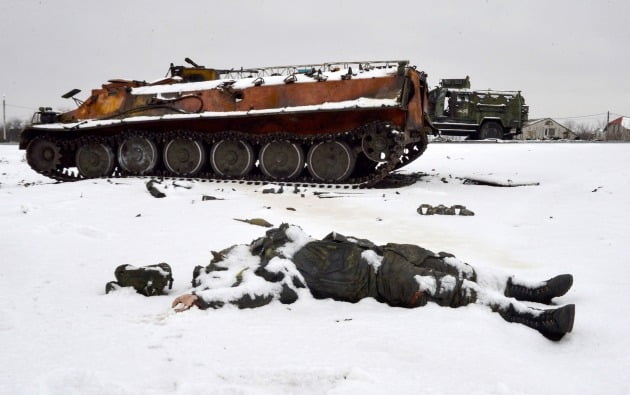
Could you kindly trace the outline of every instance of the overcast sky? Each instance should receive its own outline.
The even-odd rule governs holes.
[[[77,97],[85,99],[93,89],[112,77],[153,81],[164,76],[170,63],[182,64],[186,56],[203,65],[221,68],[267,66],[338,61],[407,59],[428,73],[431,86],[437,85],[440,79],[470,76],[473,89],[522,90],[530,108],[530,117],[572,117],[606,113],[630,115],[630,0],[594,1],[567,0],[521,1],[476,0],[408,1],[313,1],[107,0],[0,0],[0,94],[6,95],[7,118],[28,117],[39,105],[71,110],[73,103],[59,97],[74,87],[84,90]],[[575,122],[594,118],[576,118]]]

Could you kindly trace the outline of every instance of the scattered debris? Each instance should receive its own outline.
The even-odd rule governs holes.
[[[213,197],[215,196],[206,195],[202,195],[202,201],[215,200],[226,200],[222,198]]]
[[[441,204],[434,207],[428,204],[421,204],[417,210],[418,214],[423,215],[450,215],[471,216],[475,215],[473,211],[469,210],[463,205],[454,205],[450,207]]]
[[[538,182],[528,182],[530,183],[525,182],[523,183],[515,182],[509,179],[504,182],[500,181],[484,179],[472,178],[465,178],[455,177],[463,181],[463,185],[478,185],[498,187],[509,187],[532,186],[537,186],[541,184]]]
[[[25,187],[29,187],[35,185],[41,185],[44,183],[40,181],[31,182],[27,182],[24,180],[22,180],[18,182],[17,185],[20,185]]]
[[[320,198],[325,199],[340,198],[345,197],[343,196],[320,196]]]
[[[273,225],[267,221],[261,218],[245,219],[240,219],[234,218],[234,220],[247,223],[250,224],[265,227],[273,227]]]
[[[265,194],[281,194],[285,191],[284,190],[282,186],[280,188],[276,190],[275,188],[267,188],[262,190],[262,193]]]
[[[319,198],[333,198],[348,197],[354,195],[359,195],[363,194],[362,192],[340,191],[316,191],[312,193]]]
[[[151,179],[153,180],[149,180],[146,184],[146,187],[149,192],[153,197],[158,198],[162,198],[166,197],[166,195],[155,187],[154,184],[160,184],[161,182]]]
[[[114,185],[129,185],[129,183],[115,182],[114,183],[111,179],[107,179],[106,182],[107,182]]]
[[[190,190],[194,187],[190,184],[186,185],[178,184],[177,182],[173,181],[172,185],[177,188],[182,188]]]

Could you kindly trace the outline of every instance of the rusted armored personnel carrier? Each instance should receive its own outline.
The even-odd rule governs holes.
[[[21,134],[20,149],[25,149],[28,163],[37,172],[60,181],[70,181],[88,178],[137,176],[182,177],[209,179],[232,179],[302,183],[339,183],[362,187],[375,185],[392,171],[413,161],[424,152],[431,127],[426,117],[428,105],[426,75],[409,66],[407,61],[351,62],[230,70],[207,69],[187,59],[191,66],[170,66],[170,77],[151,83],[133,80],[110,80],[84,101],[74,98],[79,90],[72,90],[62,97],[75,99],[79,108],[62,114],[43,107]]]

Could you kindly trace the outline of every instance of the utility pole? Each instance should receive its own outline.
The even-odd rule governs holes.
[[[5,95],[3,95],[3,141],[5,141],[7,140],[7,136],[6,117],[6,104]]]

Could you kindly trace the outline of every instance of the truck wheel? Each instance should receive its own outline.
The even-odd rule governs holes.
[[[486,121],[482,126],[479,132],[479,138],[480,140],[492,138],[503,139],[504,132],[503,128],[499,122],[495,121]]]

